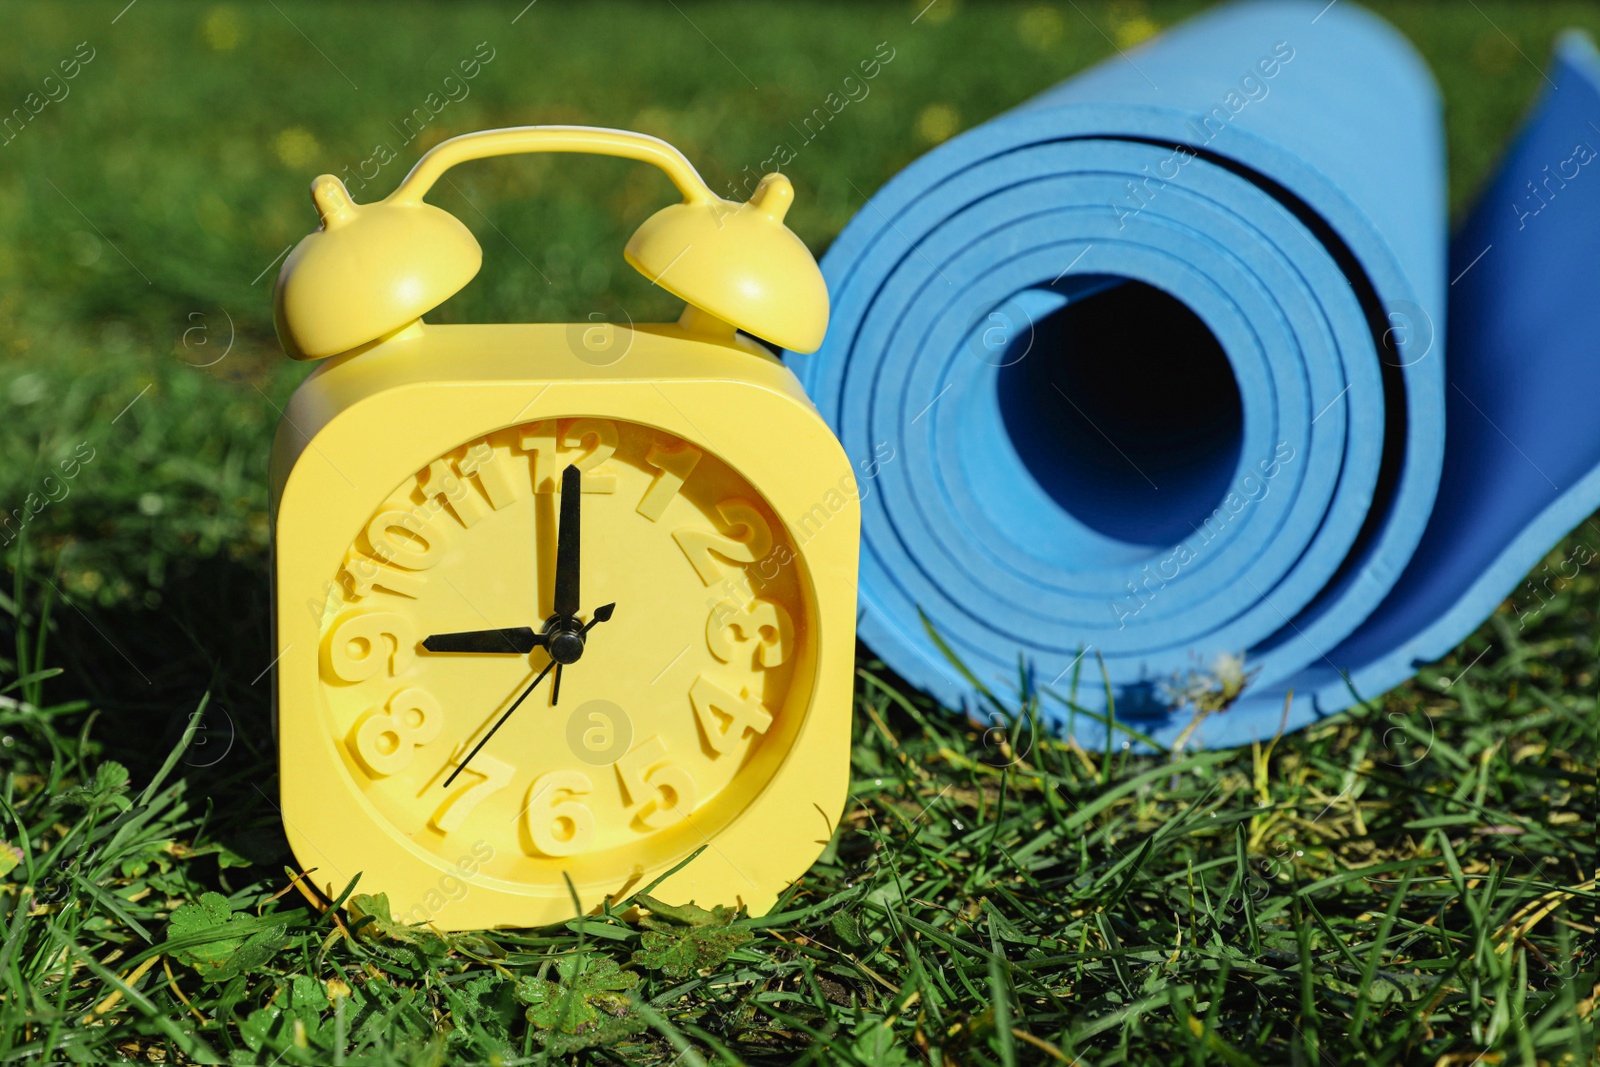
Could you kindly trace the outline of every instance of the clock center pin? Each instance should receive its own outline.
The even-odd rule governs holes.
[[[586,644],[575,619],[556,619],[547,625],[546,631],[548,635],[547,649],[551,659],[560,664],[572,664],[580,659]]]

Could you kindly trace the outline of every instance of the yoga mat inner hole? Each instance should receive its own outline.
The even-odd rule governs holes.
[[[1085,526],[1110,540],[1103,560],[1081,559],[1082,567],[1125,563],[1130,546],[1161,550],[1186,538],[1225,498],[1240,455],[1243,421],[1239,390],[1225,352],[1197,315],[1175,298],[1147,283],[1104,276],[1079,276],[1060,289],[1068,302],[1036,321],[1030,352],[1001,370],[997,386],[1000,414],[1015,452],[1044,492]]]

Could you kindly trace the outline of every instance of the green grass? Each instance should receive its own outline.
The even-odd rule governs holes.
[[[1034,733],[1032,700],[980,731],[906,696],[876,662],[861,660],[851,797],[841,829],[813,870],[762,920],[703,917],[685,926],[660,913],[642,930],[635,900],[552,929],[442,936],[392,926],[381,910],[367,926],[296,890],[275,812],[256,791],[271,770],[263,697],[237,672],[207,680],[201,654],[252,667],[266,653],[259,629],[185,652],[178,628],[225,633],[227,601],[192,603],[164,635],[184,669],[150,684],[173,695],[141,708],[139,683],[124,669],[120,700],[52,702],[48,629],[107,660],[100,636],[47,595],[10,600],[19,641],[0,718],[9,765],[0,812],[24,858],[0,893],[0,1056],[98,1061],[120,1054],[161,1059],[291,1063],[522,1062],[591,1045],[590,1062],[915,1063],[1464,1063],[1484,1051],[1516,1063],[1587,1064],[1595,1046],[1595,631],[1600,582],[1583,574],[1526,633],[1501,614],[1439,670],[1353,714],[1248,751],[1093,754]],[[189,720],[201,729],[166,752],[129,736],[130,721]],[[211,696],[180,704],[175,691],[210,683]],[[106,636],[133,639],[102,614]]]
[[[1591,565],[1504,608],[1447,662],[1356,712],[1257,749],[1212,753],[1080,752],[1031,730],[1035,701],[1002,698],[999,727],[985,732],[925,704],[862,652],[851,803],[826,855],[768,918],[642,916],[635,906],[545,930],[438,938],[336,910],[296,889],[275,810],[268,682],[265,453],[281,404],[305,372],[277,353],[268,305],[272,260],[314,222],[304,188],[314,173],[357,165],[385,141],[398,151],[361,199],[386,192],[421,148],[468,129],[535,121],[638,127],[678,142],[718,189],[741,175],[883,41],[896,50],[866,99],[851,105],[789,168],[799,192],[792,225],[820,251],[870,192],[947,130],[973,125],[1112,51],[1090,22],[1124,40],[1201,4],[959,4],[864,4],[582,5],[552,1],[459,5],[53,4],[0,2],[0,106],[13,107],[85,39],[96,56],[0,156],[0,503],[48,500],[8,552],[16,587],[0,604],[0,835],[22,858],[0,881],[0,1058],[101,1062],[116,1058],[277,1063],[515,1062],[568,1052],[596,1063],[1444,1063],[1589,1063],[1595,1050],[1595,804],[1600,526],[1588,525],[1551,556],[1552,571],[1581,543]],[[618,253],[631,227],[670,195],[662,178],[615,161],[521,159],[462,167],[438,199],[477,230],[487,253],[481,278],[441,311],[446,320],[572,319],[619,306],[642,318],[671,315],[673,305],[625,268]],[[1540,81],[1535,68],[1561,25],[1600,26],[1594,5],[1379,4],[1423,49],[1447,97],[1454,205],[1466,204]],[[496,55],[411,146],[399,146],[396,123],[484,40]]]

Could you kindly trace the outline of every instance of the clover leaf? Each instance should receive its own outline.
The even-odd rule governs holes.
[[[642,946],[629,961],[679,979],[719,965],[738,948],[754,938],[748,929],[732,925],[739,919],[739,910],[719,905],[708,911],[691,903],[681,906],[669,905],[642,894],[638,900],[650,913],[640,920],[645,929],[641,939]]]
[[[171,952],[178,960],[191,966],[208,982],[222,982],[260,967],[283,946],[284,926],[276,925],[263,929],[248,916],[237,914],[228,900],[219,893],[207,892],[197,902],[180,905],[169,918],[168,940],[183,942]]]
[[[504,1060],[514,1058],[511,1030],[515,1015],[514,984],[497,973],[489,972],[475,977],[458,986],[444,985],[443,990],[451,1006],[452,1026],[448,1040],[453,1050],[459,1053],[476,1053],[479,1059],[497,1058]]]
[[[639,975],[621,969],[616,962],[604,956],[573,954],[556,962],[557,982],[530,975],[516,979],[515,997],[527,1006],[526,1019],[545,1034],[540,1037],[547,1047],[566,1053],[599,1044],[606,1044],[645,1028],[645,1021],[637,1016],[627,992],[639,983]]]
[[[92,781],[63,791],[59,797],[60,801],[92,809],[104,805],[112,807],[119,811],[127,811],[132,805],[130,800],[124,795],[128,790],[130,775],[126,767],[116,761],[106,760],[99,765]]]
[[[348,906],[357,936],[374,941],[385,939],[416,947],[430,955],[441,955],[449,949],[442,935],[424,925],[410,925],[394,919],[386,893],[373,894],[355,894],[351,896]]]

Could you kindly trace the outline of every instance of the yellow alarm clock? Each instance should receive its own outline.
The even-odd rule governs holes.
[[[790,370],[743,332],[804,353],[820,346],[829,316],[826,289],[811,253],[782,222],[794,192],[782,174],[767,175],[746,204],[719,199],[676,148],[644,134],[576,127],[522,127],[458,136],[431,149],[386,200],[358,205],[333,175],[311,185],[321,224],[284,261],[274,297],[278,337],[293,358],[322,361],[291,398],[273,452],[276,690],[282,816],[295,857],[332,898],[359,874],[359,892],[386,893],[397,918],[452,929],[555,923],[647,887],[666,902],[743,906],[761,915],[816,858],[832,835],[845,801],[849,763],[860,495],[848,459]],[[520,152],[588,152],[648,162],[664,170],[684,198],[651,216],[626,245],[626,261],[689,305],[674,324],[425,324],[420,318],[463,287],[481,266],[481,248],[460,221],[422,198],[453,164]]]

